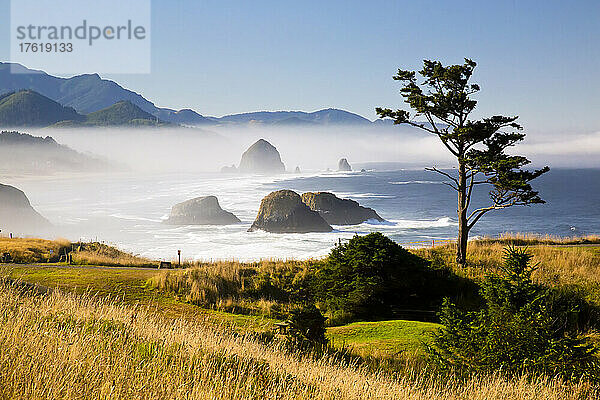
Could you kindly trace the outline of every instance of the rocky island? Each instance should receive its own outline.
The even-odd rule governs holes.
[[[280,190],[269,194],[262,200],[258,214],[249,231],[262,230],[275,233],[298,233],[321,232],[329,232],[333,230],[331,226],[320,216],[318,212],[311,210],[307,205],[303,203],[301,197],[293,191],[289,190]]]
[[[352,171],[352,169],[346,158],[343,158],[339,160],[338,165],[338,171]]]
[[[223,210],[220,206],[218,200],[215,196],[207,196],[203,197],[199,197],[177,204],[173,206],[169,217],[164,223],[175,225],[227,225],[242,222],[233,213]]]
[[[280,154],[274,146],[264,139],[260,139],[251,146],[243,153],[238,170],[240,173],[258,173],[262,174],[275,173],[281,173],[285,172],[285,166],[281,160]]]
[[[368,220],[373,219],[381,222],[385,221],[373,209],[361,206],[356,201],[349,199],[341,199],[329,192],[307,192],[302,195],[302,200],[310,209],[319,213],[329,224],[336,225],[354,225],[362,223]]]

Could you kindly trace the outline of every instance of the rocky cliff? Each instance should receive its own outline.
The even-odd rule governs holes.
[[[26,234],[35,232],[39,232],[50,227],[50,223],[35,210],[31,205],[29,200],[24,192],[12,186],[0,184],[0,228],[3,234],[7,234],[11,232]]]

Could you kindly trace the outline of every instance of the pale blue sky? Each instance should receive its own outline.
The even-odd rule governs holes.
[[[554,133],[561,132],[590,132],[600,130],[600,53],[600,2],[594,1],[346,1],[215,1],[156,0],[152,2],[152,73],[148,75],[113,75],[108,77],[143,95],[160,106],[176,108],[190,107],[205,115],[220,115],[247,111],[289,109],[309,111],[329,107],[343,108],[373,119],[375,106],[401,106],[397,84],[390,79],[398,67],[419,68],[422,58],[439,59],[446,63],[460,63],[463,57],[471,57],[479,63],[477,78],[482,87],[478,112],[482,114],[517,114],[530,131]],[[0,57],[8,60],[9,22],[0,23]],[[10,16],[8,0],[0,0],[0,16]]]

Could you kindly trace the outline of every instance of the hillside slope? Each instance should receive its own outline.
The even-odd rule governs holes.
[[[80,153],[66,146],[59,144],[51,136],[39,137],[12,131],[2,131],[0,135],[0,173],[10,173],[41,174],[45,175],[57,172],[105,171],[113,168],[108,162]]]
[[[197,123],[211,121],[198,114],[194,115],[187,112],[180,113],[175,110],[156,107],[153,103],[134,91],[125,88],[113,81],[101,78],[98,74],[87,74],[79,75],[68,78],[55,77],[44,72],[30,69],[18,64],[0,62],[0,95],[6,93],[25,89],[32,90],[65,106],[72,108],[81,114],[87,114],[102,110],[122,101],[128,101],[147,113],[157,116],[163,121],[193,125]],[[12,73],[11,68],[20,73]]]
[[[265,124],[305,124],[310,125],[314,124],[325,125],[369,125],[373,123],[362,116],[343,110],[331,108],[313,112],[293,111],[264,111],[227,115],[215,120],[221,122],[242,124],[244,123],[257,122]]]
[[[332,108],[324,109],[312,112],[294,111],[265,111],[228,115],[219,118],[204,116],[191,109],[174,110],[169,108],[161,108],[134,91],[127,89],[113,81],[101,78],[98,74],[85,74],[66,78],[56,77],[41,71],[32,70],[18,64],[0,63],[0,94],[25,89],[33,90],[67,107],[73,107],[79,114],[88,114],[105,109],[116,103],[123,101],[131,102],[142,110],[166,122],[185,125],[230,124],[243,124],[256,123],[290,125],[311,125],[312,123],[320,125],[358,125],[367,126],[373,123],[360,115],[343,110]],[[11,68],[20,72],[16,74],[11,73]]]
[[[86,115],[84,123],[86,125],[101,126],[114,126],[137,125],[164,125],[164,123],[151,114],[144,111],[139,107],[129,101],[120,101],[104,109]]]
[[[84,118],[76,112],[73,108],[64,106],[32,90],[24,90],[17,92],[3,95],[0,99],[0,126],[7,127],[20,127],[24,126],[39,127],[50,125],[60,121],[80,121]]]
[[[125,100],[130,101],[147,112],[154,113],[157,109],[154,104],[137,93],[124,88],[113,81],[103,79],[97,74],[87,74],[66,78],[55,77],[44,72],[32,70],[18,64],[0,63],[0,93],[28,89],[33,90],[63,105],[73,107],[77,112],[85,114],[103,109],[117,102]],[[11,67],[15,69],[20,73],[11,73]]]

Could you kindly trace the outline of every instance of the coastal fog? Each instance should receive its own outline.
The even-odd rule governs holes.
[[[95,154],[118,164],[127,165],[130,170],[141,172],[217,172],[224,166],[238,165],[242,154],[256,140],[264,138],[277,148],[288,171],[293,171],[297,165],[302,170],[316,170],[336,169],[339,158],[347,158],[351,163],[394,162],[409,166],[421,166],[437,161],[451,163],[438,139],[407,127],[398,128],[392,127],[384,129],[347,127],[343,126],[306,128],[301,127],[243,126],[225,126],[223,127],[132,130],[116,129],[58,130],[50,132],[57,141],[81,152]]]
[[[180,248],[186,259],[212,259],[309,258],[325,255],[338,240],[378,230],[400,243],[426,242],[453,238],[456,233],[455,196],[442,182],[444,177],[422,170],[426,165],[451,166],[451,161],[437,138],[406,127],[373,130],[348,127],[308,128],[243,127],[227,126],[198,129],[103,129],[26,131],[35,136],[52,136],[57,142],[91,158],[100,158],[112,167],[89,173],[3,174],[2,182],[23,190],[36,210],[53,225],[41,233],[44,237],[107,241],[134,253],[158,259],[172,259]],[[479,224],[473,235],[492,235],[507,231],[539,232],[564,235],[589,233],[600,216],[589,193],[600,193],[598,170],[565,172],[554,170],[535,184],[549,204],[537,207],[526,207],[494,214]],[[368,221],[359,225],[335,226],[331,233],[274,234],[261,231],[246,232],[256,217],[262,197],[278,189],[290,189],[300,193],[311,191],[329,191],[343,198],[349,198],[377,211],[386,222]],[[216,195],[222,208],[236,215],[242,222],[225,226],[172,226],[164,223],[175,204],[197,197]],[[286,167],[285,174],[257,175],[218,172],[224,166],[239,165],[242,153],[259,138],[264,138],[277,148]],[[520,150],[538,164],[552,162],[543,151],[545,144],[534,142]],[[350,172],[338,172],[337,163],[343,156],[354,169]],[[15,233],[25,236],[35,234],[35,229]],[[298,165],[300,173],[293,172]]]
[[[408,126],[380,126],[362,127],[350,126],[280,127],[258,124],[254,126],[250,124],[241,126],[209,126],[204,128],[120,129],[116,128],[58,129],[26,130],[32,135],[44,137],[50,135],[59,143],[67,146],[91,158],[107,161],[115,168],[135,172],[216,172],[225,166],[238,165],[242,154],[252,143],[261,138],[265,139],[276,147],[288,172],[294,171],[297,166],[303,171],[336,170],[339,158],[347,158],[351,164],[393,163],[396,168],[423,168],[430,165],[451,168],[455,162],[437,137]],[[530,135],[524,143],[517,145],[516,150],[530,158],[533,166],[549,165],[555,168],[597,168],[600,154],[600,132],[568,135],[569,140],[565,142],[565,135]],[[99,170],[97,163],[90,163],[88,170]],[[113,170],[106,165],[101,170]]]

